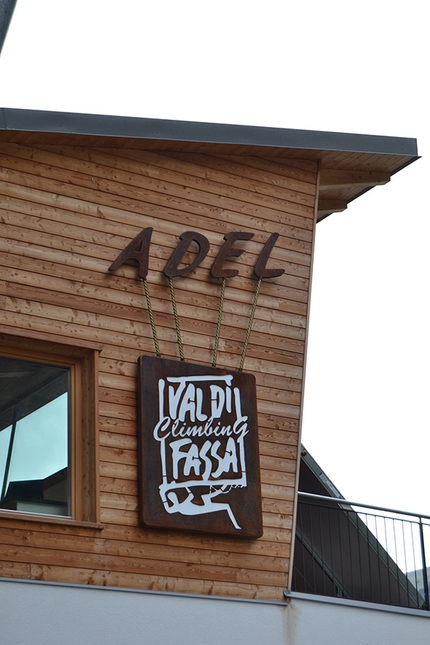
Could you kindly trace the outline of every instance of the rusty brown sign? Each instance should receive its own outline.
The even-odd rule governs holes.
[[[251,374],[143,355],[139,360],[139,422],[140,515],[142,524],[147,527],[207,532],[238,537],[256,538],[262,535],[262,522],[255,379]]]

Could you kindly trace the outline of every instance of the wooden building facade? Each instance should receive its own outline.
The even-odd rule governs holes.
[[[415,140],[111,117],[3,110],[0,115],[0,356],[7,360],[6,383],[31,381],[28,362],[69,370],[67,512],[42,512],[0,504],[0,575],[7,578],[280,601],[290,584],[310,290],[316,221],[345,208],[348,202],[375,185],[386,183],[394,173],[417,158]],[[267,269],[283,269],[283,274],[262,280],[243,369],[256,378],[263,534],[255,539],[149,528],[140,525],[137,420],[137,362],[141,355],[155,356],[154,327],[161,358],[180,359],[172,293],[163,270],[185,231],[195,231],[209,240],[209,253],[192,272],[174,279],[174,293],[185,361],[209,367],[213,360],[222,284],[210,271],[228,233],[252,233],[234,244],[243,253],[226,259],[225,266],[238,272],[226,279],[225,296],[218,343],[217,365],[230,371],[239,369],[257,285],[254,267],[270,235],[279,233],[267,263]],[[144,229],[152,228],[146,283],[138,279],[136,263],[128,262],[109,272],[112,263]],[[7,463],[12,454],[11,442],[0,438],[0,475],[4,479],[3,494],[7,498]],[[13,422],[4,420],[0,433],[12,432]],[[192,262],[195,256],[192,246],[184,262]],[[149,319],[148,293],[154,324]],[[8,400],[0,414],[6,415]]]

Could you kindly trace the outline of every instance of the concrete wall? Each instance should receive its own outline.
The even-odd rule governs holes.
[[[395,645],[430,642],[430,616],[378,611],[364,607],[347,606],[296,598],[284,606],[273,603],[179,596],[146,592],[125,591],[90,587],[66,586],[44,583],[0,579],[0,645],[14,645],[28,643],[35,645],[82,645],[144,643],[155,645],[222,645],[231,643],[235,645],[357,645]]]

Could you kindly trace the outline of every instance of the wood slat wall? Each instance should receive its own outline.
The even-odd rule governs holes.
[[[298,444],[318,170],[315,161],[255,158],[223,155],[147,151],[116,148],[108,149],[4,143],[0,145],[0,332],[99,348],[99,458],[101,526],[23,519],[0,512],[0,575],[66,582],[281,600],[289,574]],[[209,270],[227,232],[240,230],[255,233],[242,256],[235,261],[240,274],[228,282],[217,365],[238,368],[255,286],[251,271],[270,232],[280,232],[269,266],[285,268],[285,275],[263,283],[245,366],[257,379],[264,535],[256,541],[141,529],[137,516],[136,362],[139,354],[155,354],[143,290],[133,267],[125,265],[112,274],[107,269],[132,238],[148,225],[153,227],[148,280],[162,355],[166,358],[178,358],[170,295],[161,271],[185,229],[203,232],[211,243],[209,255],[193,274],[174,280],[186,360],[211,364],[220,288],[210,277]]]

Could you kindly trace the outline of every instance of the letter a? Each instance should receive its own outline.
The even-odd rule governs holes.
[[[143,230],[132,240],[111,265],[108,271],[114,271],[126,262],[132,260],[138,264],[138,277],[143,280],[146,279],[148,272],[149,250],[153,227],[148,227]]]

